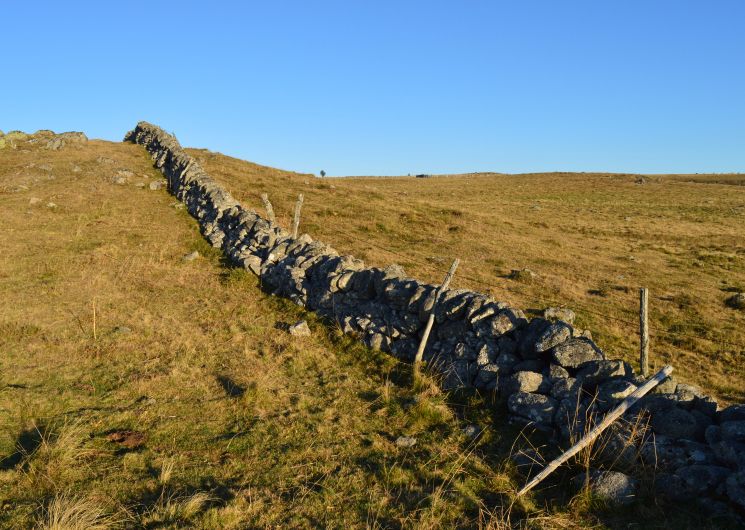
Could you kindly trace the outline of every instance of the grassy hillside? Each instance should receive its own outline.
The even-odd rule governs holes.
[[[625,527],[639,520],[660,527],[702,527],[709,523],[694,511],[645,501],[631,509],[613,510],[583,496],[567,497],[566,478],[577,470],[561,472],[527,500],[510,507],[511,495],[524,481],[507,456],[529,442],[488,408],[485,397],[442,395],[433,384],[413,389],[407,367],[360,347],[292,305],[263,294],[252,275],[227,267],[199,235],[195,223],[164,190],[150,191],[149,184],[160,179],[142,148],[133,145],[94,141],[52,152],[27,143],[0,151],[0,209],[3,213],[0,265],[0,527],[5,528],[364,528],[504,527],[545,528]],[[643,187],[601,176],[458,177],[451,180],[377,180],[321,181],[197,151],[207,168],[249,204],[257,205],[260,191],[268,191],[285,223],[295,192],[305,192],[304,229],[375,264],[398,260],[419,276],[438,280],[452,255],[464,258],[462,286],[480,279],[520,306],[544,291],[623,317],[634,294],[618,291],[615,285],[636,285],[644,263],[654,292],[674,294],[678,302],[656,302],[656,323],[665,315],[687,324],[694,313],[716,325],[715,334],[742,323],[742,318],[722,309],[717,273],[729,262],[731,281],[742,280],[742,247],[712,250],[738,237],[736,196],[721,186],[657,183]],[[698,379],[735,398],[742,379],[733,359],[698,360],[701,352],[691,347],[674,362],[691,373],[702,363],[716,375]],[[579,312],[613,353],[631,352],[634,344],[619,325]],[[528,266],[540,274],[533,284],[517,284],[501,276],[511,268]],[[290,338],[283,326],[308,317],[313,333],[307,338]],[[694,270],[680,254],[684,241],[698,246],[704,266]],[[632,209],[639,221],[628,225],[639,242],[617,247],[631,235],[613,230]],[[679,196],[679,189],[712,194],[712,206]],[[603,297],[585,294],[616,268]],[[649,208],[638,197],[661,204],[683,200],[682,207]],[[473,423],[485,429],[474,441],[462,430]],[[678,234],[655,239],[649,234],[655,226]],[[406,448],[396,443],[400,436],[415,437],[416,445]],[[676,274],[664,285],[660,264]],[[182,258],[196,249],[202,256],[190,262]],[[611,212],[611,200],[620,202],[623,211]],[[642,261],[628,263],[630,251]]]
[[[371,178],[325,179],[279,172],[213,153],[192,149],[192,154],[241,201],[263,212],[259,195],[266,191],[287,227],[297,193],[305,193],[302,228],[314,237],[377,266],[399,261],[413,276],[440,282],[453,257],[462,259],[453,285],[488,292],[521,308],[539,310],[551,305],[565,305],[577,311],[577,325],[591,329],[595,339],[611,355],[638,364],[638,287],[650,288],[651,362],[657,367],[672,363],[681,379],[696,383],[725,401],[745,401],[745,312],[726,307],[725,300],[735,292],[745,290],[745,193],[742,175],[672,175],[644,177],[644,184],[634,175],[549,173],[520,175],[476,174],[424,179],[408,178]],[[510,278],[511,271],[525,268],[536,274]]]

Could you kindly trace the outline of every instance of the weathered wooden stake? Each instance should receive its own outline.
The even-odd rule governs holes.
[[[430,332],[434,323],[435,315],[435,310],[441,294],[447,289],[452,279],[459,264],[460,261],[457,257],[453,262],[440,287],[436,290],[434,300],[426,326],[416,354],[414,364],[415,372],[418,373]]]
[[[640,364],[642,376],[646,378],[649,374],[648,358],[649,348],[648,312],[648,290],[645,288],[641,288],[640,293]]]
[[[304,199],[303,194],[299,194],[295,207],[293,220],[292,231],[292,237],[297,239],[298,235],[298,231],[300,222],[300,214]]]
[[[262,192],[261,197],[264,204],[268,220],[273,224],[276,224],[274,211],[271,202],[269,201],[268,194]]]
[[[94,341],[97,340],[97,332],[96,311],[96,303],[95,298],[93,298],[92,303],[92,312],[93,320],[92,318],[93,335]]]
[[[538,484],[561,465],[588,445],[602,432],[624,413],[629,408],[658,384],[672,373],[673,369],[671,365],[667,365],[654,375],[654,376],[626,398],[612,411],[606,415],[602,422],[585,435],[581,440],[560,456],[552,461],[517,493],[517,497],[521,496]]]

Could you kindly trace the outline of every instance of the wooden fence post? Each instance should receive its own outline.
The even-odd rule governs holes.
[[[292,231],[292,237],[297,239],[298,235],[298,231],[300,222],[300,214],[304,199],[303,194],[299,194],[295,207],[293,220]]]
[[[568,450],[548,464],[545,468],[521,489],[517,493],[517,497],[521,496],[539,483],[563,463],[576,454],[589,444],[603,431],[608,427],[629,408],[658,384],[672,373],[673,369],[672,366],[667,365],[660,370],[654,377],[649,380],[627,397],[611,412],[606,415],[602,422],[595,427],[578,442]]]
[[[649,374],[648,356],[649,352],[648,308],[648,292],[647,288],[641,288],[640,293],[640,364],[642,376],[646,378]]]
[[[433,305],[422,337],[415,357],[414,365],[415,373],[418,373],[419,371],[427,341],[433,325],[435,317],[435,310],[441,294],[447,289],[452,279],[459,264],[460,261],[457,257],[453,262],[441,285],[435,292]]]
[[[262,192],[261,196],[266,212],[268,220],[273,224],[276,224],[275,220],[275,216],[273,208],[271,202],[269,201],[268,194]]]

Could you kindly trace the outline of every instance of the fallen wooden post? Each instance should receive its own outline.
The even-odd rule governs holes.
[[[263,202],[269,222],[273,224],[276,224],[275,220],[275,216],[273,208],[271,202],[269,201],[268,194],[262,192],[261,197]]]
[[[416,354],[414,364],[415,372],[418,373],[430,332],[434,323],[435,318],[434,313],[441,294],[447,289],[452,279],[459,264],[460,261],[457,257],[453,262],[441,285],[435,292],[433,305],[422,337]]]
[[[298,238],[298,232],[300,221],[300,214],[304,199],[303,194],[299,194],[295,207],[293,220],[292,231],[292,238]]]
[[[672,373],[673,369],[671,365],[666,365],[649,380],[627,397],[612,411],[608,413],[600,424],[599,424],[588,433],[578,442],[568,450],[557,458],[552,461],[537,475],[530,481],[516,494],[518,498],[530,490],[544,479],[561,465],[588,445],[602,432],[624,413],[629,408],[658,384]]]

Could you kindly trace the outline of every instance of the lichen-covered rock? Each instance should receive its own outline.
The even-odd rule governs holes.
[[[577,379],[588,385],[595,385],[612,378],[622,377],[631,371],[623,361],[615,360],[593,360],[581,364],[576,374]]]
[[[568,377],[566,378],[559,378],[552,381],[554,381],[549,392],[552,397],[560,401],[566,399],[576,401],[578,395],[581,390],[581,384],[579,384],[575,378]]]
[[[531,392],[546,393],[550,388],[550,383],[547,377],[539,373],[528,371],[518,371],[509,376],[505,381],[504,385],[501,389],[503,395],[507,396],[516,392],[533,393]]]
[[[551,424],[556,409],[557,403],[555,400],[545,395],[525,392],[518,392],[511,395],[508,400],[508,408],[510,412],[516,415],[538,423],[547,424]]]
[[[574,477],[572,481],[577,489],[588,488],[593,496],[612,504],[621,505],[626,505],[631,503],[635,500],[638,487],[638,480],[616,471],[607,471],[595,469],[590,469],[587,473],[583,473]]]
[[[572,333],[572,328],[567,324],[563,322],[555,322],[546,327],[538,337],[532,347],[532,351],[539,353],[545,352],[569,339]]]
[[[592,340],[584,338],[573,338],[553,348],[552,353],[552,357],[555,363],[565,368],[572,369],[577,369],[584,363],[597,360],[602,360],[606,357],[595,344]]]

